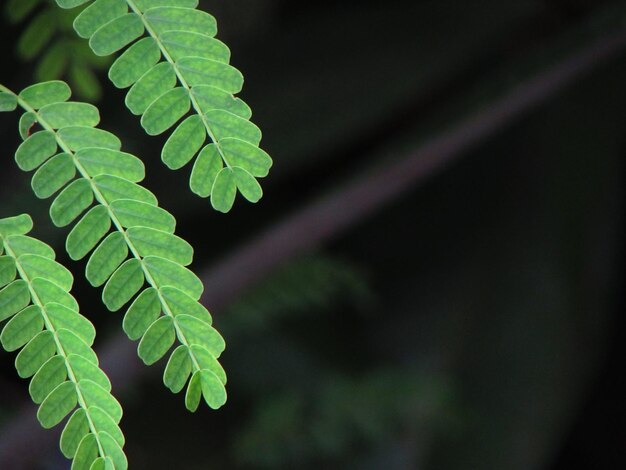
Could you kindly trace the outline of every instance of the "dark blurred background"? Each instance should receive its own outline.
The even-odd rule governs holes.
[[[370,469],[626,469],[626,387],[623,382],[626,323],[624,319],[624,159],[626,155],[626,2],[595,0],[405,0],[369,1],[205,0],[200,7],[217,16],[221,38],[233,50],[233,62],[246,76],[244,96],[264,134],[263,146],[276,162],[258,206],[238,201],[230,215],[221,215],[187,189],[188,169],[171,173],[160,163],[159,150],[166,137],[148,138],[123,104],[124,94],[106,80],[105,62],[80,60],[66,14],[58,16],[58,29],[30,28],[42,42],[40,51],[22,50],[19,37],[37,15],[18,20],[5,10],[0,31],[3,60],[0,82],[15,89],[59,73],[76,82],[80,98],[98,102],[103,127],[121,136],[125,149],[141,157],[147,165],[146,185],[178,219],[178,232],[197,248],[193,268],[207,283],[205,300],[228,344],[222,361],[229,375],[227,405],[218,411],[185,412],[182,397],[173,395],[161,385],[162,364],[148,368],[138,365],[134,344],[120,336],[121,314],[107,313],[95,291],[80,276],[85,264],[70,261],[62,248],[66,231],[53,228],[47,215],[49,202],[34,199],[27,175],[18,171],[12,157],[19,142],[16,113],[1,115],[0,218],[29,211],[36,221],[35,234],[55,246],[60,260],[76,272],[75,294],[100,333],[95,346],[125,409],[126,449],[133,469],[279,468]],[[58,434],[39,429],[25,382],[16,377],[12,354],[0,353],[0,468],[69,469],[57,450]]]

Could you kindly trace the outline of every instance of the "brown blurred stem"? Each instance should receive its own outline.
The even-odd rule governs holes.
[[[298,210],[207,270],[202,277],[206,287],[204,301],[214,309],[220,309],[283,263],[336,237],[439,172],[473,146],[501,130],[584,74],[621,51],[626,45],[626,32],[620,32],[596,42],[516,87],[499,99],[472,114],[447,131],[427,141],[404,157],[368,172]],[[52,451],[61,429],[49,431],[41,429],[35,418],[35,405],[28,403],[21,407],[0,432],[0,467],[15,470],[31,468],[47,453]],[[127,390],[149,369],[140,365],[135,352],[135,345],[118,335],[99,347],[103,369],[109,374],[118,394]]]

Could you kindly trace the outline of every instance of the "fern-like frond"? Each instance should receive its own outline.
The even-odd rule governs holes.
[[[96,336],[92,323],[80,314],[78,304],[70,293],[73,282],[72,274],[56,261],[53,249],[37,239],[27,236],[32,228],[32,221],[28,214],[0,220],[0,321],[8,320],[0,335],[0,341],[7,352],[21,349],[14,364],[21,378],[31,378],[29,391],[33,401],[40,405],[36,416],[44,428],[54,427],[72,412],[61,436],[60,447],[66,458],[74,459],[72,470],[109,469],[127,469],[127,460],[123,451],[124,437],[119,427],[123,409],[111,393],[111,382],[98,365],[97,356],[91,347]]]
[[[256,202],[262,197],[262,190],[257,180],[268,175],[273,160],[259,146],[262,137],[260,129],[250,121],[252,113],[249,106],[235,95],[242,90],[243,75],[230,64],[230,52],[227,46],[215,38],[217,27],[214,17],[197,9],[198,0],[95,0],[77,16],[73,25],[79,36],[86,38],[96,55],[106,56],[128,47],[112,66],[109,72],[110,79],[119,88],[130,88],[125,103],[132,113],[141,116],[141,123],[147,134],[158,135],[177,125],[162,150],[162,160],[171,169],[180,169],[196,157],[190,180],[191,191],[202,197],[210,197],[214,209],[224,212],[230,211],[238,190],[247,201]],[[91,0],[56,0],[61,7],[70,8],[86,4]],[[205,146],[207,138],[212,142]]]
[[[192,262],[193,250],[189,244],[174,234],[176,222],[173,216],[159,206],[153,193],[137,184],[144,176],[144,165],[138,158],[122,151],[120,141],[112,134],[95,127],[99,120],[98,110],[93,105],[68,101],[71,91],[65,82],[53,81],[31,86],[11,98],[12,91],[0,86],[0,90],[9,95],[0,99],[9,110],[15,103],[24,109],[27,122],[38,123],[42,130],[34,132],[22,129],[23,142],[15,153],[18,167],[26,171],[36,170],[32,180],[33,189],[39,197],[46,198],[60,191],[51,205],[50,215],[55,225],[62,227],[75,223],[67,238],[66,247],[71,259],[82,259],[91,252],[85,275],[93,286],[104,285],[103,300],[110,311],[117,311],[133,300],[124,317],[123,328],[131,340],[141,339],[137,353],[147,365],[153,364],[167,354],[177,338],[180,344],[170,357],[164,376],[165,385],[176,393],[182,390],[191,376],[187,389],[186,407],[194,412],[202,395],[210,407],[217,408],[224,404],[226,397],[226,376],[217,359],[225,348],[224,340],[212,326],[211,314],[198,302],[204,285],[186,266]]]
[[[16,44],[16,54],[23,62],[31,62],[37,60],[35,68],[35,78],[40,81],[66,78],[81,97],[90,100],[98,100],[101,95],[101,86],[96,72],[108,68],[112,58],[95,56],[85,42],[76,37],[72,25],[78,12],[64,10],[60,10],[52,0],[8,0],[4,5],[4,14],[10,23],[22,23],[24,28]]]

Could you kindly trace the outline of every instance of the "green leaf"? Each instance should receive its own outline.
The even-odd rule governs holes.
[[[191,297],[184,292],[176,288],[167,286],[160,288],[161,295],[175,317],[179,315],[190,315],[209,324],[213,322],[210,314],[206,308],[196,300]]]
[[[255,177],[263,177],[267,176],[272,165],[272,161],[268,154],[259,148],[247,142],[238,139],[230,138],[221,140],[220,144],[221,148],[231,166],[241,167]]]
[[[142,257],[153,256],[161,257],[186,266],[192,262],[193,258],[193,248],[184,240],[177,236],[170,233],[146,227],[134,227],[127,230],[127,236]]]
[[[44,323],[39,307],[35,306],[29,306],[15,315],[4,327],[0,336],[0,341],[5,349],[10,352],[19,349],[33,339],[43,329]]]
[[[175,320],[178,326],[185,336],[189,345],[199,345],[205,347],[216,359],[225,350],[225,342],[219,333],[210,325],[195,317],[188,315],[178,315]]]
[[[118,401],[106,390],[93,381],[87,380],[81,380],[78,385],[80,391],[85,398],[86,403],[88,407],[96,406],[100,408],[111,417],[116,424],[120,422],[122,415],[122,408]]]
[[[87,148],[76,152],[76,158],[91,176],[108,175],[116,176],[132,182],[140,182],[145,176],[145,168],[142,161],[136,157],[128,153],[102,148]]]
[[[60,129],[57,133],[59,139],[73,151],[79,151],[86,148],[103,148],[113,150],[120,150],[121,146],[120,140],[114,135],[109,132],[96,128],[84,126],[73,126]]]
[[[161,305],[157,290],[151,287],[142,292],[134,301],[125,315],[123,322],[123,329],[131,340],[137,340],[143,336],[151,324],[157,320],[161,312]]]
[[[111,391],[111,385],[110,381],[104,372],[97,366],[90,361],[80,356],[73,354],[68,355],[68,360],[77,381],[90,380],[97,384],[104,389],[109,392]]]
[[[223,384],[217,376],[211,370],[201,370],[200,373],[201,390],[206,403],[213,409],[217,409],[224,405],[227,399],[226,391]]]
[[[232,94],[236,94],[240,92],[243,86],[244,79],[242,74],[238,70],[231,66],[222,62],[199,57],[184,57],[177,62],[177,66],[185,78],[188,84],[193,87],[200,85],[208,85],[213,86]]]
[[[46,312],[55,330],[65,329],[70,331],[78,337],[89,346],[93,345],[96,334],[95,328],[89,320],[77,312],[60,304],[54,303],[47,303],[45,307]]]
[[[17,43],[17,53],[20,59],[25,61],[29,61],[33,59],[44,50],[45,46],[49,43],[56,30],[52,11],[48,9],[43,11],[36,15],[34,19],[30,22],[21,35]]]
[[[13,258],[9,256],[0,256],[0,288],[5,286],[14,280],[17,274],[15,262]]]
[[[162,7],[150,8],[143,13],[146,20],[156,32],[160,35],[168,31],[183,31],[200,33],[213,37],[217,32],[217,25],[214,17],[203,11],[187,8],[171,7],[166,6]]]
[[[62,81],[55,80],[36,84],[28,87],[21,91],[19,95],[21,99],[28,103],[33,109],[39,109],[50,104],[58,103],[67,101],[71,95],[71,91],[68,85]]]
[[[88,180],[80,178],[69,184],[54,200],[50,208],[50,215],[53,222],[57,227],[63,227],[68,225],[72,222],[84,211],[92,204],[94,198],[92,189]]]
[[[105,25],[109,22],[127,13],[128,11],[128,6],[125,0],[97,0],[79,14],[74,21],[73,25],[75,30],[80,37],[86,39],[92,36],[97,30]]]
[[[29,15],[37,5],[39,2],[39,0],[9,0],[6,5],[5,13],[7,17],[12,23],[16,23],[21,21]]]
[[[166,259],[154,256],[148,256],[144,258],[143,263],[159,287],[171,286],[179,289],[195,299],[199,299],[203,291],[203,284],[192,271],[178,264]]]
[[[139,357],[148,365],[152,365],[165,355],[175,341],[175,335],[174,324],[172,318],[168,316],[163,316],[151,324],[139,343],[138,352]]]
[[[177,61],[184,57],[198,57],[210,59],[225,63],[230,61],[231,54],[229,48],[222,42],[207,35],[194,32],[182,31],[168,31],[160,35],[161,41],[166,48],[173,59]]]
[[[227,381],[226,373],[221,365],[213,355],[204,346],[198,345],[192,345],[191,350],[199,365],[201,369],[209,370],[218,377],[221,383],[225,385]]]
[[[250,202],[255,203],[261,199],[263,192],[261,187],[256,179],[249,173],[245,170],[239,167],[235,167],[232,169],[237,187],[242,195]]]
[[[89,432],[89,424],[85,409],[79,407],[72,415],[65,426],[60,438],[60,448],[63,454],[69,459],[74,458],[81,442]]]
[[[95,460],[94,460],[89,469],[90,470],[106,470],[106,459],[103,457],[99,457]],[[114,470],[114,466],[111,462],[112,468]]]
[[[128,13],[113,20],[98,29],[88,42],[90,46],[96,55],[101,56],[106,56],[118,51],[142,35],[144,31],[143,23],[140,17],[134,13]]]
[[[65,359],[61,355],[57,355],[50,358],[37,372],[32,379],[29,385],[29,392],[33,401],[38,404],[42,403],[47,396],[59,385],[67,379],[67,372]]]
[[[192,412],[196,411],[200,402],[202,395],[200,371],[195,371],[190,381],[186,392],[185,403],[187,409]]]
[[[56,345],[54,339],[54,335],[49,331],[42,331],[33,338],[18,354],[15,361],[15,365],[19,376],[22,378],[27,378],[33,376],[56,352]]]
[[[46,105],[39,110],[39,114],[43,122],[54,129],[61,129],[67,127],[79,126],[94,127],[99,123],[100,117],[98,109],[91,104],[79,102],[64,102],[60,103],[55,103]]]
[[[37,413],[37,417],[42,427],[48,429],[54,427],[64,419],[77,405],[77,397],[75,383],[66,381],[55,388],[42,403]]]
[[[88,101],[97,101],[101,99],[102,91],[97,75],[91,67],[95,67],[98,65],[86,62],[72,62],[69,67],[68,78],[73,85],[78,94]]]
[[[117,441],[110,435],[105,431],[103,431],[98,433],[101,442],[105,452],[111,459],[114,463],[115,469],[124,470],[128,469],[128,463],[126,457]]]
[[[0,219],[0,236],[4,237],[8,237],[16,235],[23,235],[29,232],[33,229],[33,224],[32,220],[29,215],[23,214],[18,216]]]
[[[168,361],[163,378],[164,384],[174,393],[179,393],[184,387],[192,370],[192,363],[189,354],[189,350],[185,345],[180,345],[173,352]]]
[[[105,283],[114,272],[128,256],[128,248],[123,235],[119,232],[113,232],[107,236],[104,240],[96,249],[91,256],[87,264],[86,271],[86,276],[89,281],[95,288]]]
[[[151,8],[167,6],[178,7],[190,8],[194,8],[198,6],[198,0],[135,0],[135,3],[140,10],[145,12],[147,10]]]
[[[52,44],[49,48],[44,49],[44,54],[37,67],[35,73],[35,77],[39,80],[51,80],[63,75],[67,68],[69,62],[64,45],[60,41]],[[54,20],[49,19],[45,21],[50,24],[44,26],[43,34],[39,36],[37,40],[39,41],[47,35],[52,36],[54,33],[52,23]],[[54,38],[49,37],[44,40],[50,43]],[[42,50],[34,53],[33,57],[37,54]],[[40,47],[44,48],[45,43]]]
[[[49,303],[58,303],[73,310],[78,311],[78,304],[74,298],[60,287],[54,283],[46,279],[41,278],[37,278],[31,281],[31,287],[35,292],[40,301],[44,306]]]
[[[30,302],[31,298],[27,283],[20,279],[19,279],[12,282],[1,290],[0,291],[0,322],[7,319],[26,307]]]
[[[132,45],[114,62],[109,71],[109,78],[117,88],[126,88],[132,85],[153,67],[155,66],[161,57],[161,53],[156,43],[153,38],[149,37],[140,40]]]
[[[59,341],[63,345],[66,355],[75,354],[80,356],[98,366],[98,359],[95,353],[85,341],[70,330],[62,329],[58,329],[56,335]]]
[[[102,94],[102,90],[100,85],[99,78],[91,67],[96,67],[97,65],[86,62],[73,62],[70,67],[68,74],[69,79],[73,84],[78,94],[88,101],[96,101],[100,100]]]
[[[235,179],[229,168],[223,168],[218,174],[213,185],[211,192],[211,203],[214,208],[215,209],[226,214],[232,207],[236,196],[237,188]]]
[[[20,169],[24,171],[31,171],[38,167],[57,152],[57,145],[55,137],[53,133],[49,131],[40,131],[33,134],[24,141],[18,148],[15,155],[15,159]]]
[[[89,414],[95,425],[97,430],[106,432],[113,437],[120,447],[124,445],[125,440],[122,432],[117,424],[105,411],[96,406],[89,407]]]
[[[97,65],[86,62],[73,62],[70,66],[68,74],[69,79],[73,84],[78,94],[87,100],[92,101],[97,101],[101,98],[102,90],[97,75],[91,67],[95,67]]]
[[[111,220],[107,208],[101,205],[98,205],[89,210],[74,227],[69,234],[66,241],[66,248],[68,253],[73,260],[77,260],[81,259],[89,253],[100,241],[107,233],[111,226]]]
[[[96,101],[100,100],[102,93],[102,89],[99,80],[99,78],[92,67],[100,67],[100,61],[104,62],[108,59],[98,59],[100,58],[90,56],[90,59],[83,62],[77,62],[75,61],[71,63],[68,74],[69,79],[73,84],[78,94],[88,101]]]
[[[105,286],[103,293],[103,301],[110,311],[117,311],[124,305],[140,290],[144,283],[144,275],[140,261],[134,258],[126,261],[115,271]]]
[[[32,179],[31,186],[37,197],[44,199],[50,197],[62,188],[71,180],[76,176],[76,169],[71,156],[65,153],[61,153],[50,159],[39,168],[35,173]]]
[[[191,105],[188,93],[185,88],[179,87],[166,92],[162,95],[148,107],[141,119],[141,123],[145,131],[150,135],[158,135],[170,128],[184,116],[189,110]]]
[[[156,65],[138,79],[128,92],[125,101],[126,105],[133,114],[140,115],[144,113],[152,103],[156,101],[161,96],[172,89],[176,83],[176,75],[173,66],[165,61]]]
[[[216,144],[209,144],[202,150],[195,161],[190,180],[190,186],[192,191],[201,197],[209,197],[218,174],[223,169],[223,161]]]
[[[106,175],[101,175],[94,178],[93,182],[109,204],[120,199],[130,199],[152,205],[157,205],[157,198],[153,193],[141,186],[116,176]]]
[[[262,136],[260,129],[253,123],[234,114],[223,110],[212,110],[205,113],[205,118],[209,124],[214,137],[219,141],[228,138],[235,138],[247,142],[256,146],[260,143]]]
[[[37,123],[37,117],[35,113],[31,112],[26,112],[20,117],[19,124],[19,133],[23,140],[26,140],[31,134],[32,127]]]
[[[171,169],[177,169],[181,168],[189,162],[196,154],[200,149],[204,143],[206,138],[206,130],[201,118],[196,114],[185,119],[170,136],[162,150],[162,161]]]
[[[95,435],[88,433],[82,439],[75,454],[71,469],[74,470],[90,470],[91,464],[98,458],[99,452],[97,441]],[[57,0],[58,3],[60,0]]]
[[[0,112],[8,112],[13,111],[17,108],[18,104],[16,95],[12,94],[13,93],[0,92]]]
[[[35,254],[25,254],[18,257],[18,263],[29,279],[34,279],[39,277],[47,279],[53,282],[67,292],[71,290],[73,283],[73,276],[69,270],[60,264],[46,257]]]
[[[41,241],[28,236],[18,235],[14,235],[9,238],[11,248],[16,256],[18,257],[24,254],[35,254],[46,257],[54,260],[55,256],[54,250],[49,246]]]
[[[119,220],[123,227],[130,228],[140,226],[153,228],[171,233],[174,233],[176,222],[173,216],[163,209],[150,204],[138,201],[126,200],[113,201],[110,206],[118,220]]]
[[[252,115],[251,109],[245,102],[238,98],[233,97],[232,94],[218,88],[208,85],[200,85],[192,88],[190,92],[204,113],[216,109],[221,109],[232,113],[244,119],[250,119]]]
[[[58,5],[62,8],[69,9],[79,6],[85,3],[90,0],[55,0]]]

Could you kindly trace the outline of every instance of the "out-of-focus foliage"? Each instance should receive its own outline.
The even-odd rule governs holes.
[[[345,462],[351,469],[362,458],[372,453],[371,449],[386,446],[398,440],[406,442],[407,446],[418,448],[424,436],[452,425],[453,419],[450,411],[453,407],[449,387],[437,379],[408,370],[388,368],[382,371],[371,371],[363,378],[353,379],[340,374],[328,376],[303,391],[288,390],[261,401],[251,422],[235,440],[233,451],[234,458],[245,464],[258,468],[290,468],[304,463],[327,465],[332,460]],[[401,456],[407,466],[411,466],[411,455]]]
[[[93,55],[86,42],[76,37],[71,25],[78,12],[59,9],[53,0],[9,0],[5,3],[3,11],[8,21],[23,28],[15,47],[15,52],[22,61],[35,64],[34,81],[45,81],[57,79],[67,79],[78,96],[89,101],[99,101],[103,91],[97,74],[111,63],[111,58]]]
[[[300,315],[320,315],[337,302],[348,304],[372,313],[376,300],[368,281],[366,273],[352,263],[327,255],[311,255],[291,261],[278,270],[249,292],[245,293],[224,311],[224,328],[236,335],[267,330],[283,319],[288,320]]]

